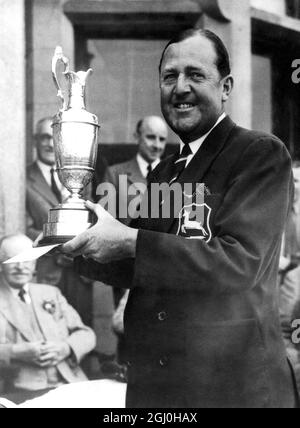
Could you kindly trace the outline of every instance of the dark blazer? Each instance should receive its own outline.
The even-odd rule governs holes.
[[[103,182],[113,184],[116,190],[116,200],[112,201],[116,216],[123,224],[129,225],[131,219],[129,216],[125,216],[121,217],[120,208],[121,203],[124,208],[129,208],[128,207],[135,199],[135,203],[137,207],[142,197],[141,193],[140,198],[136,198],[140,188],[146,188],[147,183],[147,179],[143,176],[139,167],[136,157],[134,158],[126,162],[108,167],[105,174]],[[126,178],[128,188],[133,185],[136,195],[123,194],[122,190],[119,185],[119,180],[121,176],[126,176]]]
[[[283,143],[271,135],[247,130],[237,126],[227,117],[213,130],[179,179],[179,183],[205,183],[205,217],[200,228],[188,231],[189,224],[178,219],[141,219],[133,225],[139,229],[135,259],[103,265],[78,259],[77,264],[81,271],[104,280],[114,286],[127,285],[131,290],[125,316],[125,330],[128,346],[129,376],[127,407],[256,408],[293,407],[295,391],[281,333],[276,287],[281,238],[292,200],[293,184],[290,157]],[[152,182],[168,182],[172,176],[174,157],[162,162],[154,172]]]
[[[47,221],[49,210],[55,207],[59,202],[49,186],[36,162],[27,167],[27,188],[26,201],[27,223],[27,234],[31,239],[35,240],[41,232],[43,228],[43,224]]]

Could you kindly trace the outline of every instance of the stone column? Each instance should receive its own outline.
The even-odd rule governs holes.
[[[31,32],[30,45],[27,49],[29,53],[28,64],[28,72],[31,83],[28,94],[28,108],[31,113],[31,123],[28,123],[28,149],[27,160],[30,161],[34,155],[33,145],[31,139],[37,121],[46,116],[53,116],[58,110],[59,106],[59,102],[56,96],[56,90],[53,83],[51,73],[51,61],[56,45],[62,46],[65,54],[70,60],[71,67],[73,67],[74,59],[74,36],[73,26],[64,14],[63,7],[65,0],[31,0]]]
[[[204,13],[199,23],[200,26],[211,30],[218,34],[225,43],[230,53],[232,64],[232,72],[235,79],[235,85],[234,90],[231,96],[231,101],[228,103],[227,110],[235,121],[240,125],[251,128],[252,124],[252,62],[251,39],[251,13],[249,0],[198,0],[202,7]]]
[[[5,234],[14,233],[18,231],[24,231],[25,221],[25,137],[25,39],[24,0],[0,0],[0,95],[1,103],[0,126],[0,157],[1,161],[0,174],[0,238]]]

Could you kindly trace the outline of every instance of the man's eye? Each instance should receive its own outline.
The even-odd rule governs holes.
[[[163,81],[166,82],[171,82],[176,81],[177,78],[175,74],[167,74],[163,76]]]
[[[197,81],[201,80],[205,79],[204,78],[203,74],[202,74],[198,72],[192,72],[190,76],[191,76],[192,79]]]

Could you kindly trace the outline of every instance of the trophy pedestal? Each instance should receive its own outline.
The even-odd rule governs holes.
[[[94,214],[90,211],[86,209],[83,203],[75,207],[74,204],[70,204],[66,203],[50,210],[48,216],[48,221],[43,228],[43,239],[40,241],[39,246],[53,245],[58,244],[63,244],[71,240],[76,236],[90,228],[94,223]]]

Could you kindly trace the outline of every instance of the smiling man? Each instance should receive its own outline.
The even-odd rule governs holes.
[[[32,283],[33,275],[35,268],[35,262],[3,264],[4,261],[32,248],[32,241],[24,235],[18,234],[4,237],[0,243],[0,361],[1,379],[5,379],[4,395],[16,402],[23,401],[41,395],[46,391],[64,384],[88,380],[79,365],[81,361],[90,351],[94,349],[96,340],[94,332],[83,324],[77,312],[70,306],[57,288],[48,285]]]
[[[234,85],[227,51],[221,40],[210,31],[190,30],[181,34],[170,42],[163,53],[160,68],[160,79],[162,110],[167,122],[182,140],[180,153],[160,163],[151,177],[152,183],[202,184],[204,203],[196,203],[192,193],[176,217],[139,219],[128,227],[119,223],[100,207],[87,203],[88,208],[96,212],[99,219],[96,225],[64,246],[64,251],[84,257],[77,259],[77,268],[86,274],[117,287],[125,286],[131,290],[125,316],[129,379],[127,397],[127,407],[261,408],[296,407],[296,396],[291,367],[287,359],[280,328],[277,300],[276,285],[282,234],[292,200],[293,184],[290,157],[283,143],[274,136],[241,128],[225,115],[225,104]],[[189,210],[192,207],[203,211],[202,222],[194,220]]]

